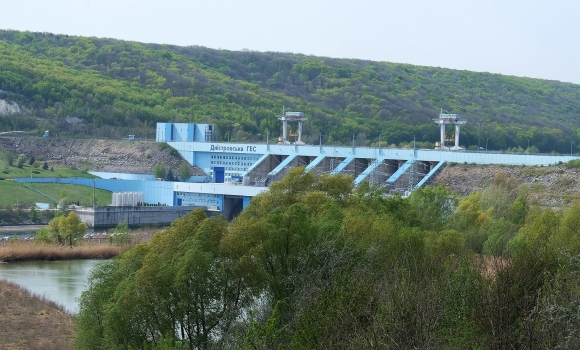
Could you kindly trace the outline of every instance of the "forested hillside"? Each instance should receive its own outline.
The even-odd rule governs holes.
[[[494,150],[531,146],[542,152],[554,151],[568,153],[580,130],[580,85],[543,80],[438,68],[348,59],[337,59],[286,53],[235,52],[194,46],[186,47],[131,42],[116,40],[2,30],[0,34],[0,99],[16,102],[25,109],[17,114],[0,116],[0,130],[50,130],[62,134],[118,138],[131,132],[142,137],[153,137],[155,123],[162,121],[215,123],[219,129],[218,139],[241,141],[265,140],[266,133],[275,138],[282,132],[277,117],[283,109],[304,111],[310,119],[305,128],[307,142],[317,143],[321,132],[326,142],[350,143],[354,133],[359,145],[372,145],[382,133],[382,140],[397,145],[414,140],[433,143],[438,140],[438,128],[430,119],[437,117],[440,108],[449,113],[460,113],[469,123],[462,129],[461,144],[466,147],[487,143]]]

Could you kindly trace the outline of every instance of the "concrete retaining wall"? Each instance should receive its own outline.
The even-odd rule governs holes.
[[[139,207],[105,207],[89,208],[87,207],[74,209],[82,221],[86,223],[88,227],[104,228],[109,227],[114,227],[125,219],[129,226],[152,225],[167,225],[179,218],[186,215],[195,209],[200,207],[194,206],[182,206],[178,207],[162,206],[157,207],[141,206]]]

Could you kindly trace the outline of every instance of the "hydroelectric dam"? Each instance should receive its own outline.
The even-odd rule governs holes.
[[[437,149],[414,149],[320,145],[307,145],[301,142],[289,143],[285,136],[276,143],[261,143],[215,142],[215,125],[209,124],[157,123],[156,141],[166,143],[180,153],[186,161],[204,171],[206,175],[196,176],[176,182],[159,180],[148,174],[95,173],[99,179],[73,178],[27,178],[15,179],[20,182],[43,182],[77,184],[115,192],[139,192],[143,194],[143,202],[152,205],[176,207],[203,207],[210,213],[220,213],[231,219],[243,210],[250,202],[251,198],[268,189],[269,184],[281,180],[291,168],[301,166],[318,174],[345,174],[353,177],[354,185],[358,186],[364,182],[384,186],[386,193],[400,193],[405,196],[416,189],[426,185],[447,163],[492,164],[538,166],[545,166],[563,163],[580,158],[573,155],[545,154],[510,154],[495,152],[468,151],[455,147],[445,148],[442,130],[442,141]],[[458,141],[460,123],[455,124]],[[449,117],[450,123],[454,123],[454,117]],[[446,122],[435,122],[440,125]]]

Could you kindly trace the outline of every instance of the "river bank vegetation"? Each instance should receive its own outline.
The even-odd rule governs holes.
[[[536,349],[573,348],[580,340],[578,308],[580,276],[580,202],[557,211],[527,205],[526,188],[499,171],[488,189],[459,198],[443,186],[420,189],[407,198],[383,196],[382,188],[364,185],[353,190],[352,178],[340,175],[318,177],[299,168],[291,170],[284,180],[272,184],[270,190],[253,198],[249,207],[230,223],[219,217],[208,217],[198,209],[153,237],[149,243],[140,244],[94,270],[89,279],[89,289],[81,295],[75,344],[78,349],[370,349],[491,349],[524,348]]]
[[[0,243],[0,262],[15,262],[30,261],[53,260],[90,259],[108,259],[119,255],[123,249],[120,245],[110,245],[106,239],[104,244],[82,244],[71,247],[66,245],[56,244],[49,244],[40,242],[26,241],[19,241],[17,240]]]
[[[21,240],[16,237],[0,240],[0,262],[10,262],[54,260],[91,259],[109,259],[118,255],[122,252],[141,243],[149,241],[160,229],[153,227],[147,227],[130,230],[125,221],[119,224],[108,232],[85,234],[86,225],[84,229],[73,211],[66,215],[58,216],[52,220],[48,227],[39,229],[34,239]]]

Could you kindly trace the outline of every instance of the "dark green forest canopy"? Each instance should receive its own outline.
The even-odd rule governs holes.
[[[577,139],[580,125],[580,85],[544,80],[412,65],[349,59],[338,59],[289,53],[216,50],[198,46],[185,47],[131,42],[118,40],[1,30],[0,39],[0,98],[18,102],[29,109],[17,118],[0,116],[0,130],[46,130],[117,138],[119,133],[152,133],[155,123],[164,121],[214,123],[219,127],[219,140],[229,134],[234,141],[265,141],[265,134],[278,137],[281,129],[277,117],[283,109],[304,111],[309,118],[305,131],[307,141],[315,144],[323,133],[325,142],[350,143],[354,133],[358,145],[369,146],[381,136],[383,141],[397,145],[414,140],[433,143],[438,140],[438,127],[430,120],[437,117],[439,110],[461,114],[469,123],[462,128],[461,144],[466,147],[486,143],[494,150],[533,146],[542,152],[569,152],[571,143]]]

